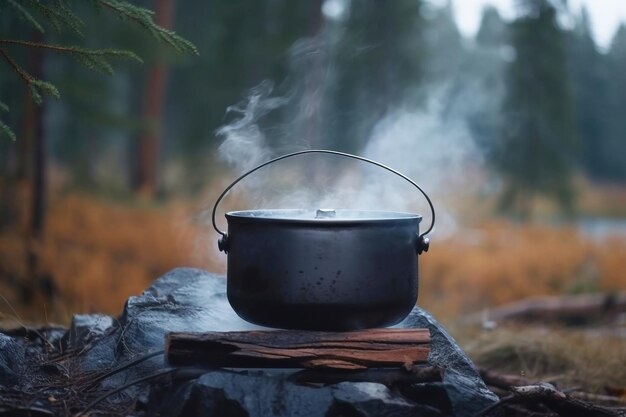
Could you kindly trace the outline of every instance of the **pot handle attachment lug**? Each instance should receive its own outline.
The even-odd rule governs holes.
[[[430,242],[429,238],[423,235],[417,237],[416,246],[416,250],[418,254],[422,254],[424,252],[428,252],[430,244]]]
[[[229,191],[239,182],[249,175],[262,168],[275,162],[288,158],[300,155],[315,153],[336,155],[358,160],[369,163],[384,169],[404,179],[420,191],[425,198],[429,205],[431,213],[431,223],[428,229],[422,234],[417,236],[416,246],[416,250],[419,255],[429,250],[430,240],[425,236],[433,230],[435,222],[435,211],[431,200],[424,190],[416,183],[408,177],[401,173],[383,164],[367,158],[347,153],[337,151],[318,149],[320,150],[307,150],[295,152],[277,157],[261,164],[255,167],[238,177],[228,186],[224,190],[217,199],[212,210],[212,224],[217,233],[221,235],[218,241],[218,246],[219,250],[227,253],[229,244],[227,233],[220,230],[216,223],[216,211],[219,204]]]

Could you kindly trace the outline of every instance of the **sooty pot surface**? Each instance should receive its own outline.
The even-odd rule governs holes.
[[[266,326],[282,328],[316,330],[351,330],[392,325],[400,321],[411,311],[417,300],[418,286],[419,215],[406,213],[342,210],[332,211],[332,216],[313,210],[251,210],[227,213],[228,236],[223,245],[228,254],[227,291],[229,301],[236,312],[247,321]]]

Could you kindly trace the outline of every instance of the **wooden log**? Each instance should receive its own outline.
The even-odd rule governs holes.
[[[561,322],[569,324],[585,324],[605,321],[609,322],[620,314],[626,312],[626,293],[618,293],[616,294],[591,294],[567,296],[543,296],[526,299],[496,308],[488,312],[487,319],[494,322],[509,321],[542,321]],[[484,319],[484,317],[476,315],[475,319]]]
[[[166,359],[172,366],[196,366],[238,368],[310,368],[360,370],[369,368],[402,367],[409,369],[415,365],[426,362],[429,351],[430,335],[428,329],[372,329],[363,331],[347,332],[324,332],[285,330],[267,331],[189,333],[171,333],[166,336]]]
[[[481,368],[479,369],[479,373],[484,382],[489,386],[494,387],[500,388],[505,390],[509,390],[513,387],[520,386],[525,386],[532,385],[533,381],[516,375],[506,374],[499,373],[493,370]]]

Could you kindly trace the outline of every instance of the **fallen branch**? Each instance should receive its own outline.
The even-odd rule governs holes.
[[[616,316],[626,311],[626,293],[619,294],[593,294],[570,296],[555,296],[535,297],[523,300],[494,309],[488,312],[486,319],[494,322],[509,321],[556,321],[571,324],[584,324],[600,320],[606,320]]]
[[[490,387],[494,389],[509,391],[516,389],[516,387],[529,386],[534,386],[536,382],[516,375],[505,374],[501,374],[493,370],[481,368],[479,373],[484,382]],[[609,395],[602,395],[585,392],[578,389],[564,389],[563,391],[569,398],[586,401],[613,407],[621,407],[626,406],[626,400],[617,396]],[[542,383],[548,382],[544,380]]]
[[[522,377],[515,375],[506,374],[502,374],[490,369],[481,368],[479,371],[480,376],[487,385],[507,390],[509,390],[513,387],[522,386],[532,385],[532,381]]]
[[[491,405],[475,415],[475,417],[481,417],[491,415],[496,411],[510,404],[531,404],[536,405],[541,403],[560,416],[575,417],[624,417],[626,414],[620,410],[607,407],[599,406],[572,398],[568,395],[558,390],[550,384],[544,383],[537,383],[539,384],[517,387],[513,387],[511,395],[502,398],[497,402]]]
[[[609,395],[605,395],[595,394],[579,391],[573,391],[567,395],[578,400],[592,402],[596,404],[601,404],[605,406],[614,407],[626,407],[626,399],[624,398]]]

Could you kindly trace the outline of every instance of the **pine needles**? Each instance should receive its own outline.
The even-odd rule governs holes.
[[[42,104],[44,95],[49,95],[58,99],[60,94],[57,88],[49,82],[35,77],[18,64],[9,52],[7,47],[37,48],[71,56],[87,69],[111,75],[114,71],[110,60],[120,58],[139,62],[143,62],[139,56],[132,51],[121,49],[94,49],[73,45],[62,45],[50,44],[37,41],[5,38],[6,34],[0,34],[0,56],[4,61],[25,84],[29,91],[32,99],[38,104]],[[45,33],[45,27],[48,26],[58,33],[66,32],[82,37],[85,24],[82,19],[75,14],[67,0],[42,1],[38,0],[7,0],[0,4],[0,13],[12,13],[39,33]],[[199,54],[194,44],[171,31],[154,23],[154,12],[122,0],[90,0],[93,8],[106,10],[123,20],[138,25],[158,41],[181,53]],[[5,136],[14,141],[16,136],[9,126],[0,120],[0,136]],[[7,112],[10,108],[0,101],[0,112]]]
[[[124,20],[128,20],[134,22],[146,30],[155,38],[163,43],[167,44],[179,52],[184,53],[192,53],[198,56],[198,51],[194,44],[178,35],[173,31],[164,28],[157,25],[153,19],[154,12],[147,9],[135,6],[125,1],[113,0],[92,0],[95,5],[108,9],[115,13],[118,17]]]
[[[37,30],[42,33],[44,33],[44,29],[40,24],[33,16],[28,9],[22,6],[21,4],[14,0],[7,0],[7,4],[13,7],[22,19],[29,23]]]

